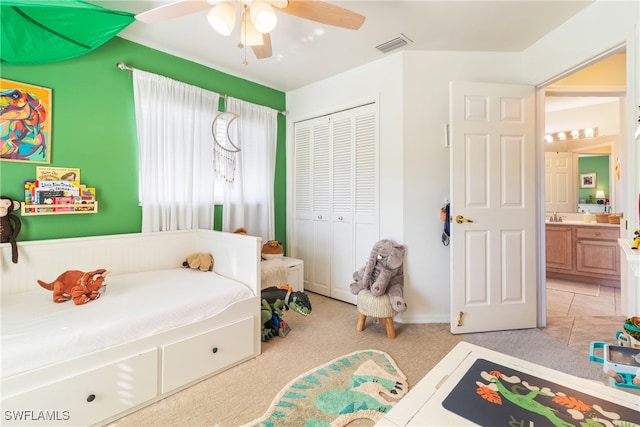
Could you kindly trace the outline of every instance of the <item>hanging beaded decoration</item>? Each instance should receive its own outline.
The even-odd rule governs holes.
[[[233,183],[235,178],[236,161],[237,153],[242,150],[232,142],[229,133],[230,124],[239,117],[237,114],[229,112],[223,112],[214,117],[212,124],[212,133],[215,144],[213,153],[214,171],[227,182]]]

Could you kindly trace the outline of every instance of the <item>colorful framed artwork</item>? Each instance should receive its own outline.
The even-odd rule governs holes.
[[[580,174],[580,188],[595,188],[596,186],[596,175],[595,171],[590,173],[586,173]]]
[[[7,161],[49,164],[51,157],[52,89],[51,89],[0,78],[0,160]]]

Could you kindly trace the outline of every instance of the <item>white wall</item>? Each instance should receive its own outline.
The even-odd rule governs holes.
[[[449,122],[449,93],[450,81],[472,81],[518,83],[520,71],[520,56],[512,53],[416,52],[404,53],[404,157],[403,166],[405,208],[403,222],[405,241],[408,249],[405,267],[405,295],[409,308],[402,320],[409,322],[449,322],[450,302],[450,249],[441,243],[443,224],[439,218],[439,212],[449,194],[449,149],[444,146],[443,124]],[[455,206],[451,212],[455,217]]]
[[[449,82],[453,80],[511,83],[539,84],[601,52],[626,41],[634,52],[627,57],[637,70],[637,42],[629,40],[630,35],[637,34],[638,6],[634,4],[597,3],[589,7],[573,20],[524,52],[518,53],[456,52],[421,52],[409,51],[393,54],[375,62],[291,92],[287,93],[287,110],[291,112],[289,119],[287,159],[292,159],[292,122],[330,112],[378,96],[380,105],[381,183],[381,237],[394,239],[408,246],[405,267],[405,295],[409,308],[399,320],[407,322],[449,322],[450,302],[449,248],[443,246],[440,240],[443,224],[439,219],[439,211],[449,193],[449,151],[444,146],[442,124],[449,122]],[[637,83],[630,83],[632,103],[638,104]],[[291,211],[291,190],[288,190],[288,218],[293,218]],[[287,236],[295,239],[290,228]],[[294,176],[288,168],[288,177]]]
[[[403,91],[402,70],[402,55],[392,55],[366,66],[354,69],[329,79],[296,90],[287,94],[287,109],[290,113],[287,117],[288,128],[287,133],[287,189],[288,219],[294,218],[292,210],[292,183],[293,171],[289,160],[293,159],[293,123],[302,120],[326,114],[372,101],[378,102],[379,106],[380,130],[379,139],[386,142],[380,145],[380,169],[384,171],[385,179],[380,182],[380,197],[382,201],[380,212],[380,238],[388,238],[403,242],[402,215],[402,153],[403,147],[402,114],[402,95]],[[294,238],[291,227],[294,221],[289,219],[287,234],[290,238]]]
[[[575,129],[598,128],[598,135],[619,135],[620,131],[620,104],[618,100],[615,101],[587,106],[568,109],[550,112],[545,113],[545,131],[550,133]]]
[[[292,123],[301,119],[337,110],[368,97],[379,96],[380,114],[380,162],[381,176],[380,189],[381,219],[380,238],[390,238],[406,245],[407,251],[405,266],[405,295],[409,308],[399,320],[407,322],[449,322],[449,248],[443,246],[440,239],[443,225],[439,218],[440,209],[449,194],[449,151],[444,145],[443,123],[448,123],[449,80],[466,80],[515,82],[519,73],[520,61],[518,54],[423,52],[400,52],[359,68],[291,92],[287,93],[287,110],[291,112],[288,120]],[[292,141],[288,140],[288,159],[292,159]]]

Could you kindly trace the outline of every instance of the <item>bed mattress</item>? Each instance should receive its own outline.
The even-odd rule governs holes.
[[[107,289],[99,299],[79,306],[70,301],[63,303],[53,303],[51,292],[34,283],[34,291],[4,296],[1,302],[1,324],[2,378],[8,377],[86,354],[98,350],[152,335],[213,316],[233,303],[253,296],[252,291],[241,283],[210,272],[181,268],[106,276]]]

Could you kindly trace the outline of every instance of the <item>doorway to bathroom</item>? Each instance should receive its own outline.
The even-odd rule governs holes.
[[[619,162],[621,137],[624,127],[624,101],[626,94],[626,52],[621,48],[555,81],[545,88],[545,178],[546,302],[547,329],[572,345],[583,345],[594,336],[602,336],[603,331],[615,331],[624,319],[621,312],[620,267],[617,239],[620,235],[619,225],[611,224],[604,214],[618,214],[620,207],[620,187]],[[603,231],[608,239],[599,241]],[[607,266],[599,264],[607,261]]]

